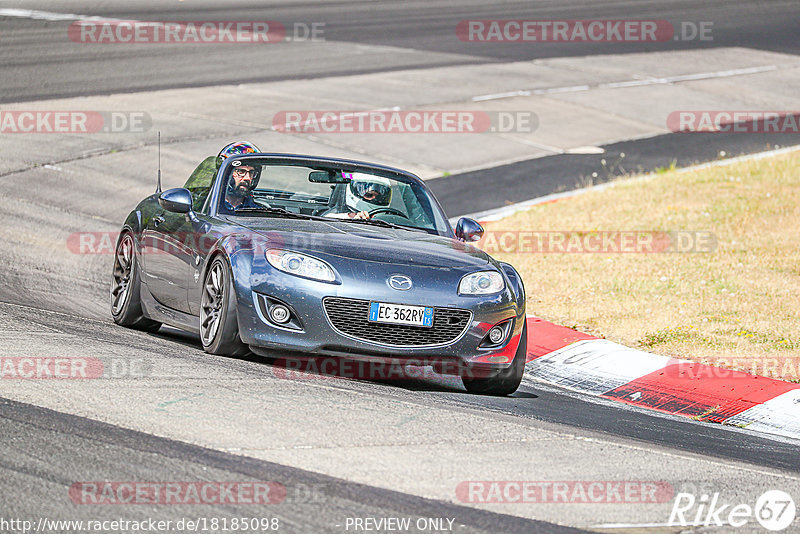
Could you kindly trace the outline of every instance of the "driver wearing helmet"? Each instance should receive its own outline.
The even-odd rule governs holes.
[[[252,194],[258,183],[260,176],[261,168],[242,161],[238,160],[233,162],[226,188],[225,207],[232,212],[238,208],[259,207],[264,207],[254,201]],[[222,164],[228,157],[261,152],[255,145],[245,142],[236,142],[228,145],[222,149],[218,155],[218,165]]]
[[[390,206],[392,195],[391,183],[388,179],[374,176],[360,177],[356,174],[347,185],[344,202],[349,212],[329,214],[326,216],[340,218],[370,219],[370,211],[380,208]]]

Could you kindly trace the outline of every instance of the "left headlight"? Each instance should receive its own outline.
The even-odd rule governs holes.
[[[271,265],[277,269],[290,274],[311,279],[327,282],[334,282],[336,277],[331,266],[325,262],[316,258],[307,255],[285,250],[277,249],[268,249],[265,254],[266,258]]]
[[[464,276],[459,283],[458,293],[464,295],[476,295],[491,294],[499,292],[503,290],[505,286],[504,280],[501,274],[495,271],[481,271]]]

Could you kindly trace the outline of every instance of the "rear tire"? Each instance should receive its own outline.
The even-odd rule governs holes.
[[[133,237],[131,233],[126,231],[121,236],[116,247],[112,275],[112,283],[110,292],[112,317],[117,324],[127,327],[152,332],[157,331],[162,324],[145,317],[141,305],[141,285],[138,264],[135,252]]]
[[[239,356],[247,354],[249,350],[248,346],[243,343],[239,335],[236,311],[236,296],[230,269],[227,262],[223,256],[217,256],[212,262],[206,274],[204,283],[201,289],[200,334],[204,350],[210,354],[232,356]]]
[[[508,368],[493,373],[489,376],[485,377],[474,377],[469,370],[462,377],[462,381],[467,391],[474,394],[478,394],[500,396],[506,396],[515,392],[518,388],[521,382],[524,372],[527,353],[527,325],[524,321],[520,341],[514,358],[511,364]]]

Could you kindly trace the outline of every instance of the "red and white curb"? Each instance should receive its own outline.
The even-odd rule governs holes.
[[[526,369],[527,376],[586,394],[698,420],[738,426],[750,430],[800,439],[800,385],[784,381],[654,354],[631,348],[528,316],[528,351]]]

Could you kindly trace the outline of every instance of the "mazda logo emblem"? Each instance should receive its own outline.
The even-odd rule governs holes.
[[[412,280],[407,276],[399,274],[395,274],[388,279],[388,283],[390,287],[396,290],[404,291],[411,289],[412,285]]]

